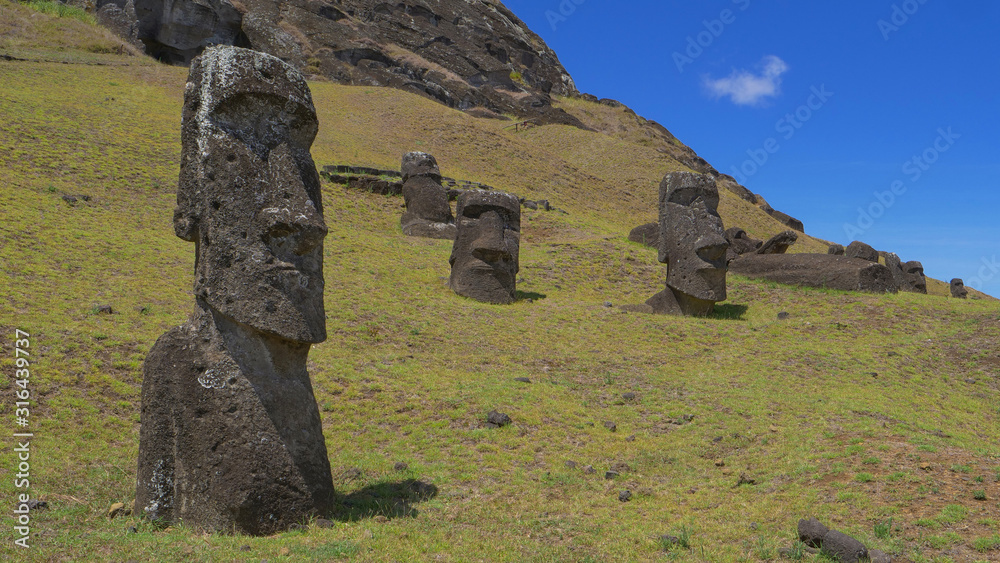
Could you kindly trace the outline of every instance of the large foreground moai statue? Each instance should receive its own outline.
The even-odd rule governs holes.
[[[403,193],[406,210],[401,217],[401,228],[407,236],[454,240],[456,236],[456,226],[452,214],[447,191],[442,184],[442,176],[435,158],[429,154],[421,152],[409,152],[402,157],[401,170],[403,182]]]
[[[244,49],[223,47],[209,49],[192,63],[184,99],[181,168],[174,221],[176,236],[195,244],[194,312],[188,322],[161,336],[144,361],[136,512],[162,522],[182,521],[199,529],[260,535],[274,533],[332,508],[334,491],[321,423],[305,362],[311,346],[326,339],[323,297],[322,244],[327,231],[323,218],[319,178],[309,151],[317,131],[317,119],[308,86],[298,72],[275,57]]]
[[[484,302],[498,304],[509,304],[515,302],[516,278],[519,269],[520,215],[520,203],[518,197],[502,192],[473,190],[459,195],[457,206],[457,235],[450,258],[452,268],[449,283],[451,288],[460,295]]]
[[[727,252],[729,244],[724,235],[723,223],[717,211],[719,196],[715,181],[711,176],[685,172],[673,172],[666,175],[660,185],[659,204],[659,261],[667,264],[666,289],[651,298],[645,303],[653,308],[653,313],[695,316],[706,316],[713,311],[715,303],[726,299]]]

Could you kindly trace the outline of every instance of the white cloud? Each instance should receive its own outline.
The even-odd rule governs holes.
[[[760,62],[761,74],[756,74],[746,70],[734,70],[729,77],[718,79],[704,78],[704,85],[713,97],[718,98],[729,96],[732,102],[738,105],[757,105],[767,98],[774,97],[780,93],[781,77],[789,68],[785,62],[776,56],[768,55]]]

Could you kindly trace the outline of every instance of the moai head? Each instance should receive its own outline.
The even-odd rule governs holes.
[[[964,299],[968,298],[968,291],[964,284],[964,280],[957,278],[950,281],[951,296],[955,298]]]
[[[306,82],[296,70],[274,57],[259,52],[231,47],[208,48],[192,65],[185,91],[182,131],[182,159],[174,222],[176,236],[196,244],[195,295],[214,311],[250,328],[294,342],[311,343],[324,341],[326,334],[323,298],[322,243],[327,231],[323,217],[319,178],[309,151],[318,129],[318,120]]]
[[[434,180],[440,182],[442,178],[439,167],[435,159],[432,155],[421,152],[409,152],[402,157],[401,170],[403,183],[413,177],[425,176]]]
[[[918,261],[911,261],[903,264],[905,287],[900,289],[911,292],[927,294],[926,280],[922,264]]]
[[[660,185],[659,214],[660,232],[659,261],[667,264],[666,286],[695,300],[705,302],[717,302],[726,300],[727,251],[730,246],[725,237],[722,221],[717,211],[719,196],[715,181],[711,176],[685,172],[673,172],[666,175]]]
[[[498,304],[509,304],[515,300],[516,276],[519,270],[520,203],[517,197],[503,192],[469,191],[459,195],[457,206],[457,235],[450,258],[451,267],[450,286],[456,293],[479,301]]]

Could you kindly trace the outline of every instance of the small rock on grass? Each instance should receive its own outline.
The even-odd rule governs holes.
[[[512,422],[511,418],[506,414],[493,410],[488,413],[487,420],[487,426],[491,428],[499,428],[510,425]]]
[[[624,440],[627,442],[634,442],[636,438],[636,436],[634,435],[630,435]]]
[[[756,485],[756,479],[749,477],[745,473],[741,473],[737,481],[736,486],[749,485]]]
[[[47,501],[36,499],[29,499],[27,503],[29,510],[43,510],[48,509],[48,505]]]
[[[591,465],[590,465],[583,467],[583,472],[588,475],[596,473],[596,469]]]
[[[314,521],[313,526],[321,529],[332,528],[334,524],[331,520],[319,518]]]
[[[578,466],[576,462],[571,460],[567,460],[565,463],[566,467],[570,469],[574,469]]]
[[[399,472],[408,470],[408,466],[409,465],[404,462],[400,461],[401,462],[396,462],[394,465],[394,470]]]
[[[514,379],[514,381],[527,384],[531,384],[532,382],[529,378],[525,377],[519,377]]]
[[[632,495],[631,491],[625,490],[626,491],[621,491],[619,494],[619,501],[625,503],[623,502],[628,502],[632,499]]]
[[[616,432],[617,430],[617,425],[613,422],[609,421],[605,421],[603,424],[605,428],[612,432]]]
[[[636,400],[637,396],[636,393],[632,392],[627,392],[622,394],[622,398],[626,401],[632,401]]]
[[[777,316],[778,320],[786,320],[790,318],[790,314],[787,312],[779,312]]]
[[[610,480],[611,480],[619,476],[619,473],[615,471],[607,471],[605,474],[605,479]]]

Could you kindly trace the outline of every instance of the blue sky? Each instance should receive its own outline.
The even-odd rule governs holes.
[[[601,0],[508,0],[504,3],[555,50],[582,92],[620,100],[645,117],[660,122],[722,172],[732,174],[776,208],[802,220],[809,234],[846,245],[854,239],[923,263],[927,274],[938,279],[965,278],[966,284],[1000,297],[1000,188],[1000,11],[1000,3],[989,0],[845,0],[838,2],[798,2],[791,0],[641,0],[623,3]]]

